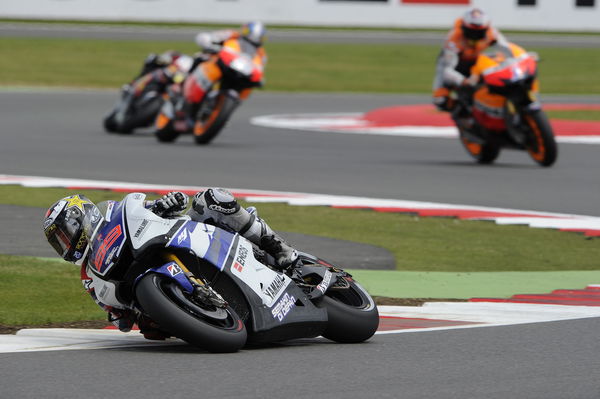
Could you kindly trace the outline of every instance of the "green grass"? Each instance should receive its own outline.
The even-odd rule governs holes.
[[[0,325],[18,325],[33,324],[37,325],[54,322],[60,322],[101,319],[106,318],[105,312],[100,309],[83,289],[79,275],[79,267],[64,262],[44,261],[35,258],[0,255]]]
[[[270,61],[267,66],[265,90],[280,91],[412,93],[430,93],[435,61],[440,46],[422,45],[364,44],[266,43]],[[191,39],[187,42],[115,41],[107,40],[81,39],[0,38],[0,53],[11,55],[0,59],[0,85],[55,86],[105,88],[116,88],[130,79],[139,71],[142,61],[148,53],[174,49],[189,53],[198,51]],[[540,80],[543,93],[582,94],[600,92],[600,76],[595,72],[600,64],[600,49],[568,48],[531,48],[539,53],[542,59],[540,66]]]
[[[575,120],[579,120],[600,121],[600,110],[567,110],[563,111],[557,110],[550,111],[546,111],[546,112],[550,118],[558,119]]]

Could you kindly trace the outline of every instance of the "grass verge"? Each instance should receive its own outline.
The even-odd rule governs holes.
[[[266,71],[267,83],[264,89],[273,91],[415,93],[430,93],[435,61],[440,46],[422,45],[386,44],[268,43],[266,47],[269,55],[269,63]],[[0,85],[66,86],[71,87],[115,88],[128,81],[139,71],[143,60],[148,53],[174,49],[189,53],[195,52],[198,48],[191,42],[160,42],[120,40],[40,38],[6,38],[0,38],[0,52],[12,56],[0,58]],[[543,93],[585,94],[600,91],[600,76],[595,73],[595,66],[600,65],[600,49],[591,48],[529,48],[539,53],[542,59],[540,66],[540,80]]]

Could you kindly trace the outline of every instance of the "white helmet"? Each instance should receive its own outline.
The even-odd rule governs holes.
[[[485,12],[478,8],[473,8],[465,13],[462,18],[461,28],[465,37],[470,40],[481,40],[486,37],[487,31],[490,26],[490,19]]]

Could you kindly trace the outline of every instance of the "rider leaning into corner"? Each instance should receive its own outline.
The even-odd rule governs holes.
[[[124,303],[121,308],[103,304],[98,298],[95,291],[95,280],[99,280],[90,262],[94,254],[93,243],[107,224],[105,220],[107,211],[116,205],[117,201],[104,201],[96,205],[83,195],[75,195],[63,198],[52,205],[46,213],[43,225],[47,240],[60,256],[65,260],[81,266],[81,278],[84,287],[98,305],[108,312],[108,320],[122,331],[128,333],[136,322],[142,334],[148,339],[166,339],[169,335],[160,330],[154,322],[146,317],[135,315]],[[247,209],[242,208],[230,192],[219,188],[212,188],[197,193],[193,198],[191,206],[188,211],[189,197],[181,192],[171,192],[154,201],[145,201],[144,206],[158,216],[164,218],[182,218],[210,224],[241,235],[275,258],[278,268],[285,269],[295,267],[299,261],[298,252],[288,244],[277,234],[258,216],[255,208],[251,207]]]
[[[469,80],[470,70],[475,63],[479,54],[494,44],[509,45],[504,36],[495,28],[491,24],[488,15],[480,9],[475,8],[468,11],[460,18],[456,20],[454,26],[448,34],[437,61],[436,72],[433,83],[433,103],[440,111],[452,111],[455,104],[451,95],[452,91],[476,83]]]
[[[216,64],[207,63],[206,67],[197,67],[201,64],[211,59],[211,55],[218,53],[226,42],[233,43],[232,47],[239,46],[241,51],[259,58],[263,67],[266,63],[267,57],[263,45],[266,34],[266,28],[262,22],[255,21],[244,24],[239,30],[221,30],[210,32],[201,32],[196,35],[195,42],[201,48],[201,52],[189,57],[177,51],[169,50],[159,55],[151,53],[145,60],[141,71],[133,80],[131,84],[136,93],[140,94],[149,83],[153,83],[164,86],[173,82],[180,83],[182,70],[193,75],[193,79],[186,79],[183,88],[184,101],[179,104],[175,114],[174,129],[180,132],[185,132],[192,128],[193,123],[188,117],[194,112],[215,83],[221,79],[222,74]],[[242,99],[247,99],[253,89],[246,89],[239,94]]]
[[[202,32],[196,35],[195,41],[202,49],[204,54],[217,54],[224,46],[233,51],[246,53],[259,60],[261,65],[265,66],[267,58],[263,44],[266,34],[266,28],[262,22],[251,22],[243,25],[240,30],[223,30],[211,32]],[[216,61],[214,62],[204,62],[192,71],[191,76],[184,82],[183,91],[183,100],[176,110],[173,126],[176,131],[182,132],[189,131],[193,126],[193,121],[189,115],[194,115],[205,96],[211,90],[212,86],[222,78],[222,72]],[[251,93],[252,89],[248,88],[240,91],[240,99],[247,99]],[[210,56],[205,60],[210,61]]]

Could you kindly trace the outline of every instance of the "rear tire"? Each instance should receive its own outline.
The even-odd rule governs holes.
[[[531,141],[527,147],[527,150],[532,159],[540,165],[546,167],[553,165],[557,159],[558,151],[552,128],[546,115],[541,109],[537,111],[524,115],[524,119],[531,132]]]
[[[477,163],[482,164],[490,164],[494,162],[497,158],[500,152],[500,146],[495,143],[489,141],[482,144],[474,141],[470,140],[467,136],[463,131],[459,129],[460,135],[460,140],[463,146],[469,155],[476,160]]]
[[[379,323],[379,316],[377,308],[373,300],[367,292],[356,282],[350,280],[350,288],[341,290],[329,290],[318,305],[327,309],[328,317],[328,322],[325,330],[322,335],[326,338],[341,343],[357,343],[365,341],[374,335],[377,330]]]
[[[179,133],[174,130],[175,129],[170,128],[166,128],[166,129],[157,130],[155,133],[156,137],[159,142],[169,143],[173,142],[179,137]]]
[[[160,328],[193,345],[211,352],[236,352],[245,345],[247,338],[247,332],[243,322],[232,308],[228,306],[224,309],[212,307],[197,303],[190,299],[189,295],[185,294],[177,283],[171,279],[155,273],[149,273],[138,282],[135,290],[136,296],[144,311],[153,320],[159,324]]]
[[[239,104],[240,100],[225,94],[220,94],[216,100],[216,104],[210,115],[204,121],[196,121],[193,132],[196,144],[204,145],[210,143],[224,127],[234,111]]]

